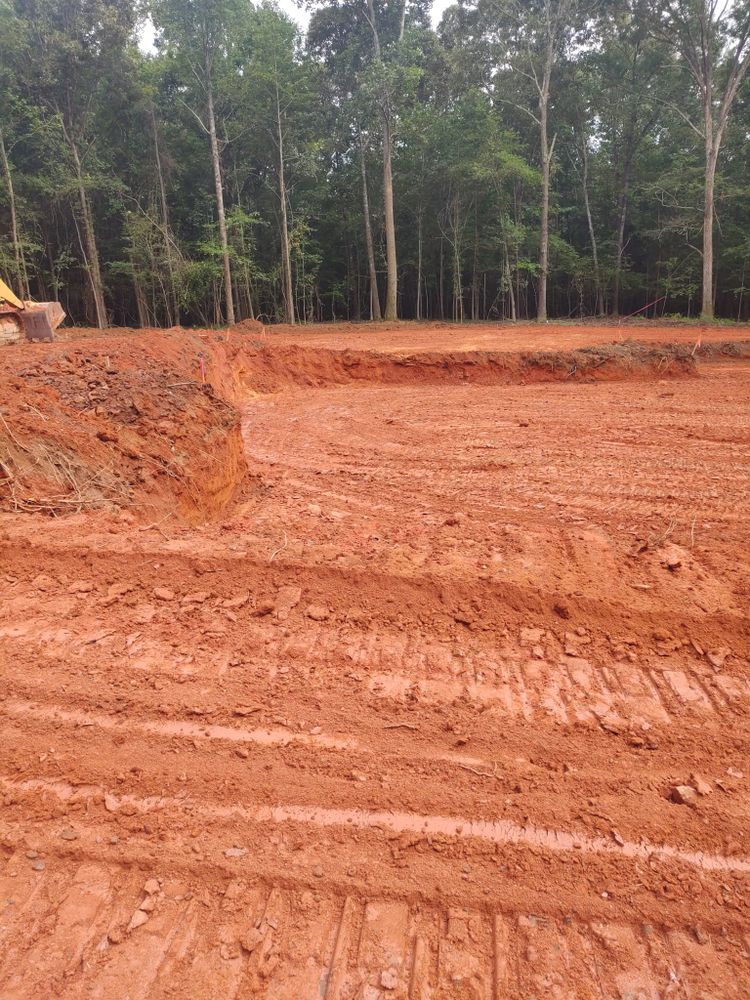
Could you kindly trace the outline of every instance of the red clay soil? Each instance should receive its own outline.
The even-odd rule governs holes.
[[[688,324],[682,323],[662,324],[635,320],[581,325],[559,322],[545,324],[529,323],[470,323],[460,325],[437,321],[417,324],[408,322],[382,323],[375,328],[369,323],[352,323],[344,322],[303,327],[280,325],[265,327],[265,333],[272,342],[335,349],[364,349],[391,353],[417,351],[492,351],[515,352],[571,350],[590,346],[633,341],[648,344],[660,343],[687,344],[692,348],[696,343],[750,340],[750,326]]]
[[[750,362],[721,348],[713,360],[637,344],[615,358],[597,342],[560,343],[530,361],[538,346],[463,345],[409,343],[409,364],[374,358],[380,333],[319,344],[247,327],[243,332],[116,335],[2,352],[15,394],[0,396],[2,606],[0,612],[0,998],[265,998],[276,1000],[747,997],[750,955],[748,718],[750,714]],[[35,481],[27,452],[43,434],[47,455],[63,445],[77,477],[106,467],[130,488],[76,493],[69,481],[54,496],[78,496],[77,506],[49,503],[49,468]],[[186,487],[168,475],[140,483],[127,449],[163,458],[174,445]],[[602,365],[585,373],[569,353],[587,347]],[[240,418],[244,465],[232,442]],[[212,388],[200,384],[199,352]]]

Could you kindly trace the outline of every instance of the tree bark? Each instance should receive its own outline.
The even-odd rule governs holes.
[[[594,274],[595,294],[595,312],[597,316],[603,315],[603,301],[598,254],[598,250],[590,204],[588,188],[588,151],[585,136],[582,136],[582,183],[585,209],[591,244]]]
[[[715,177],[721,136],[714,134],[713,112],[711,103],[712,91],[712,80],[710,74],[705,86],[704,105],[705,166],[703,220],[703,243],[702,296],[701,319],[714,320],[713,270],[713,232]]]
[[[171,248],[171,239],[168,206],[162,168],[156,118],[153,106],[150,107],[150,115],[152,127],[157,175],[159,187],[165,254],[166,261],[170,284],[170,295],[166,297],[167,311],[169,326],[179,322],[179,304]]]
[[[392,148],[393,144],[390,99],[390,95],[386,93],[383,96],[384,102],[382,107],[383,127],[383,167],[384,213],[386,244],[386,269],[387,273],[386,296],[384,318],[388,320],[397,320],[398,308],[398,279],[392,168]],[[373,43],[375,59],[380,62],[382,53],[373,0],[367,0],[368,17],[373,35]],[[405,0],[400,21],[398,41],[402,40],[405,22]]]
[[[17,279],[19,283],[18,288],[20,297],[25,300],[30,299],[30,294],[25,259],[20,240],[13,180],[4,140],[2,129],[0,127],[0,161],[2,165],[3,173],[8,190],[11,221],[11,236],[16,264]]]
[[[371,223],[365,158],[365,150],[361,133],[359,137],[360,149],[364,225],[370,285],[370,319],[380,321],[382,317],[377,279]]]
[[[384,149],[383,154],[384,211],[385,221],[387,282],[386,292],[385,320],[395,320],[398,316],[398,307],[397,302],[398,288],[397,256],[395,230],[394,203],[392,171],[392,137],[389,111],[384,117],[383,138]]]
[[[276,91],[279,193],[281,208],[282,277],[285,321],[290,324],[295,324],[295,313],[288,225],[287,200],[285,179],[283,133],[278,86],[276,86]]]
[[[551,164],[554,140],[549,144],[548,133],[549,90],[553,56],[553,48],[550,40],[547,51],[542,84],[539,93],[539,118],[542,171],[542,197],[540,223],[539,272],[537,305],[537,321],[547,322],[547,286],[549,266],[549,217]]]
[[[422,319],[422,286],[423,280],[422,276],[423,264],[423,216],[421,204],[418,211],[418,228],[417,247],[418,251],[417,270],[416,318],[418,321]]]
[[[213,95],[210,67],[207,65],[205,76],[208,120],[217,209],[220,242],[222,250],[224,278],[224,289],[226,320],[229,326],[235,324],[235,314],[233,296],[233,288],[230,255],[226,224],[226,220],[220,159],[215,118]]]
[[[108,325],[101,274],[99,254],[96,239],[91,208],[84,184],[82,166],[76,143],[71,133],[64,129],[73,160],[76,177],[79,201],[85,241],[86,270],[88,274],[94,307],[96,324],[101,330]]]

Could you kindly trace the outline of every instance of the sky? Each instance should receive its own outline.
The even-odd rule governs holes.
[[[281,10],[300,24],[301,28],[306,29],[310,14],[309,10],[300,9],[293,0],[276,0]],[[455,0],[434,0],[431,15],[433,26],[437,26],[444,11]]]
[[[300,7],[292,0],[276,0],[280,9],[299,24],[302,30],[306,30],[310,15],[309,10]],[[140,47],[147,52],[154,52],[154,31],[153,24],[148,19],[142,27],[139,36]],[[433,26],[437,26],[445,9],[455,0],[433,0],[431,16]]]

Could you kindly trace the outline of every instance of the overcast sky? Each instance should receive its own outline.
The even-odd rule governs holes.
[[[310,15],[308,10],[298,7],[294,0],[276,0],[280,9],[297,22],[303,30],[306,30]],[[140,32],[140,46],[145,51],[153,51],[154,28],[151,22],[147,19]],[[437,26],[444,11],[455,0],[433,0],[431,14],[433,26]]]
[[[276,0],[280,8],[291,17],[297,21],[304,30],[306,28],[309,17],[309,11],[299,8],[293,0]],[[455,0],[434,0],[431,13],[433,26],[436,26],[441,18],[443,11]]]

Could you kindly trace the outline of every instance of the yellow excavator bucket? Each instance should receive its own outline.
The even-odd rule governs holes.
[[[21,339],[33,341],[53,341],[54,332],[64,319],[65,314],[59,302],[42,302],[24,301],[17,297],[4,282],[0,279],[0,343],[14,343]]]
[[[4,302],[20,310],[25,309],[24,304],[0,278],[0,302]]]

